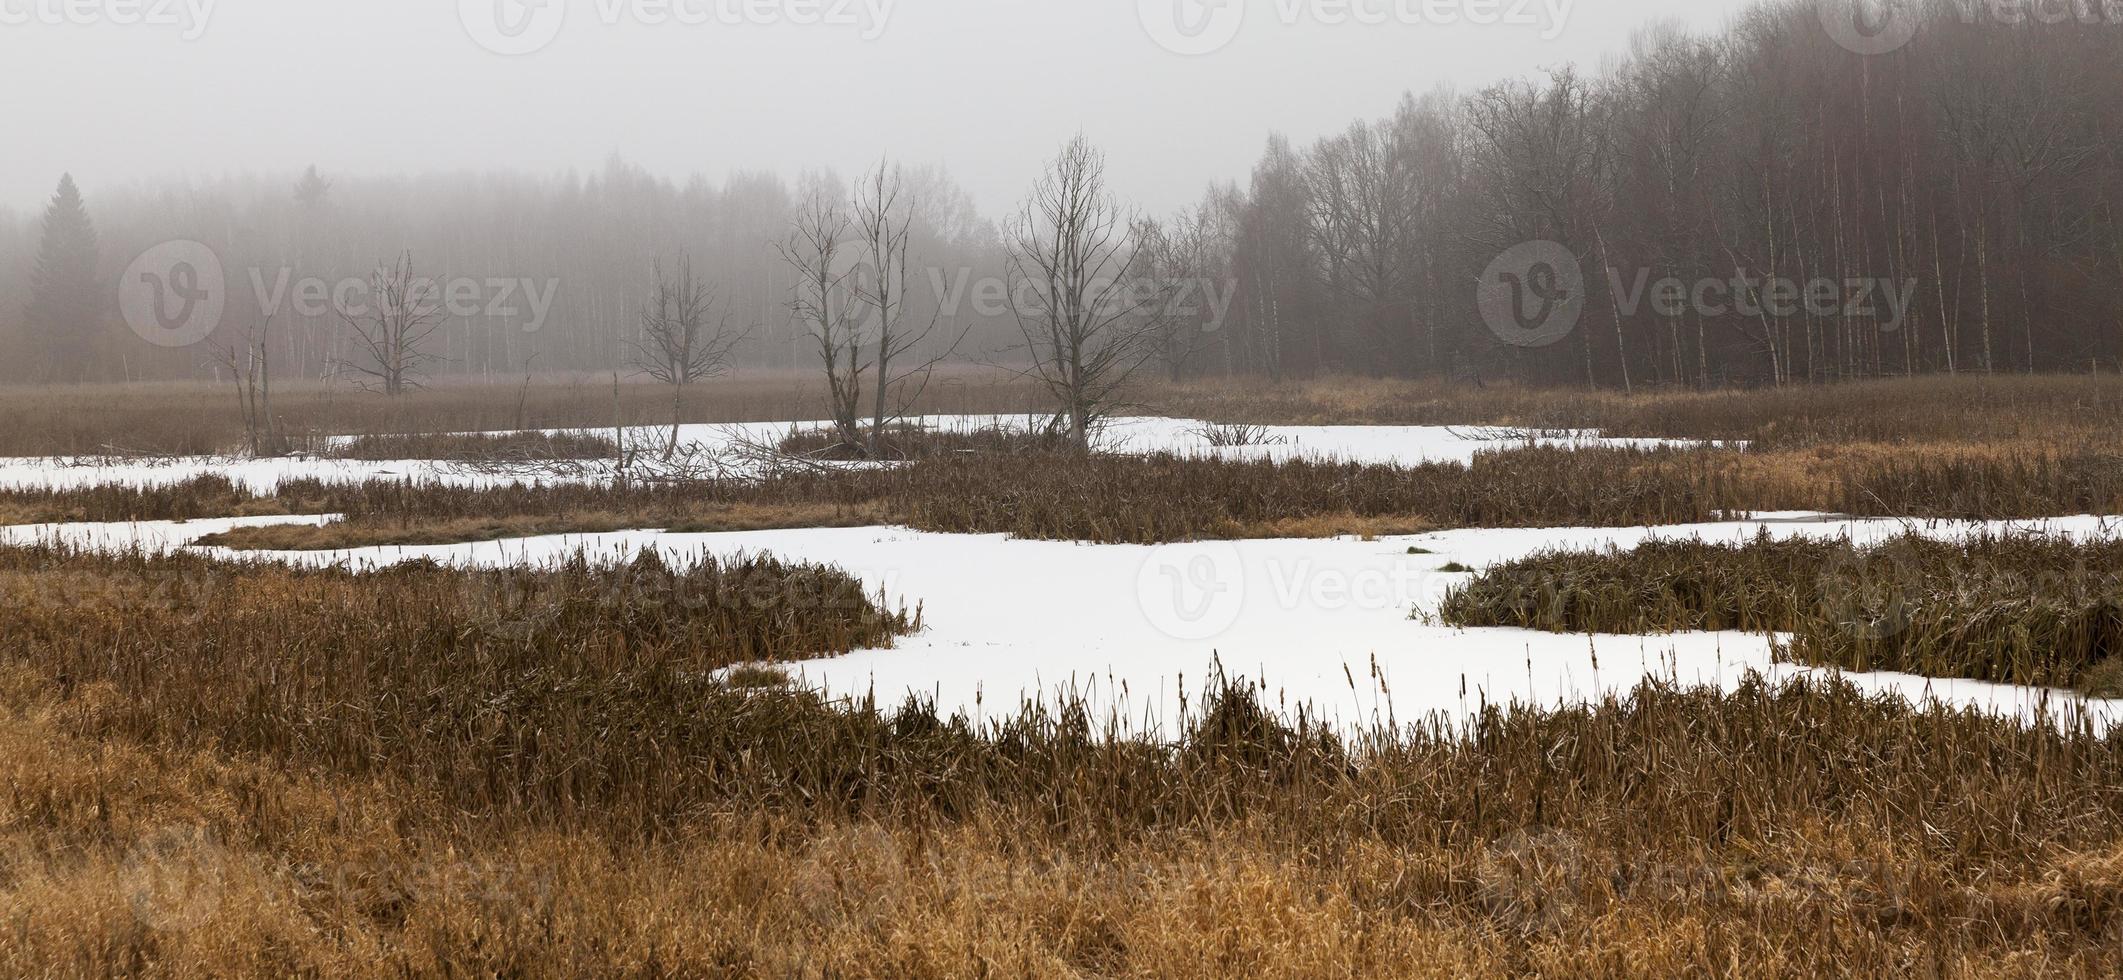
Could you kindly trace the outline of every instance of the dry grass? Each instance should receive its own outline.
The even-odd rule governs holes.
[[[325,542],[434,543],[519,528],[544,533],[626,527],[701,530],[872,521],[946,532],[1007,533],[1026,538],[1141,543],[1188,539],[1398,533],[1448,526],[1624,525],[1713,519],[1745,499],[1698,459],[1683,453],[1533,448],[1483,455],[1471,466],[1441,463],[1410,468],[1302,461],[1278,462],[1179,458],[993,454],[948,455],[897,467],[855,470],[795,468],[760,479],[720,479],[642,484],[562,483],[475,488],[403,481],[331,484],[310,480],[286,481],[270,496],[253,498],[219,478],[207,477],[166,488],[99,487],[85,491],[0,491],[0,506],[18,514],[93,520],[186,519],[234,513],[343,513],[349,520],[328,529],[245,532],[215,542],[307,539]]]
[[[551,535],[608,533],[625,530],[660,529],[675,533],[705,533],[799,528],[860,527],[892,523],[892,513],[876,505],[843,506],[827,504],[760,505],[741,503],[699,506],[679,514],[595,512],[554,515],[517,515],[488,518],[447,518],[424,521],[363,520],[330,522],[321,525],[289,524],[244,527],[198,537],[191,543],[247,551],[332,551],[384,546],[418,546],[490,541]]]
[[[331,734],[421,687],[380,672],[361,685],[275,696],[111,668],[52,679],[70,641],[48,634],[0,671],[0,762],[8,786],[0,957],[23,973],[57,976],[515,975],[1036,976],[1550,976],[2103,975],[2123,966],[2123,740],[1870,699],[1841,684],[1743,685],[1731,696],[1652,685],[1585,710],[1489,710],[1469,729],[1426,727],[1350,744],[1265,714],[1244,687],[1214,698],[1176,749],[1096,734],[1073,712],[1027,714],[976,733],[920,709],[837,711],[803,695],[756,687],[691,686],[693,722],[658,732],[677,741],[611,776],[692,786],[699,795],[649,827],[610,819],[609,778],[540,783],[532,775],[622,759],[571,739],[537,742],[480,782],[506,816],[433,784],[433,750],[462,754],[481,728],[459,724],[377,730],[377,756],[339,755]],[[623,674],[582,677],[578,696],[528,705],[561,731],[607,728],[645,745],[619,695],[644,693]],[[328,709],[307,740],[259,739],[296,703]],[[157,633],[188,658],[205,645]]]
[[[444,433],[409,435],[362,435],[331,448],[330,455],[337,458],[367,460],[437,460],[484,463],[613,459],[621,455],[618,446],[609,438],[593,433],[532,431],[497,433]]]
[[[1707,544],[1696,540],[1648,542],[1628,551],[1556,551],[1498,565],[1448,594],[1440,609],[1443,620],[1460,626],[1511,626],[1573,632],[1640,633],[1685,630],[1741,630],[1790,634],[1778,652],[1799,661],[1862,671],[1883,670],[2031,685],[2079,685],[2090,691],[2112,686],[2123,648],[2123,543],[2029,536],[1985,537],[1963,542],[1938,541],[1911,534],[1865,549],[1844,541],[1776,540],[1764,535],[1744,545]]]
[[[1037,419],[1029,417],[1023,428],[984,427],[971,429],[935,428],[908,421],[888,427],[881,453],[882,459],[903,461],[957,454],[1054,454],[1067,450],[1066,440],[1058,428],[1041,425]],[[848,446],[831,430],[811,428],[794,430],[775,447],[784,454],[818,460],[839,461],[870,459],[866,446]]]
[[[1447,382],[1349,378],[1270,384],[1256,380],[1203,382],[1146,391],[1144,401],[1169,414],[1226,421],[1278,424],[1354,424],[1493,425],[1540,429],[1597,428],[1612,436],[1751,441],[1759,449],[1782,449],[1874,443],[2031,443],[2054,447],[2114,443],[2123,426],[2123,378],[2116,375],[1936,376],[1753,390],[1613,392],[1494,384],[1479,387]]]
[[[339,484],[297,479],[257,497],[211,475],[161,488],[97,486],[65,491],[0,491],[0,518],[11,522],[161,520],[256,514],[346,514],[349,520],[327,529],[245,531],[214,542],[254,548],[305,539],[321,547],[453,542],[536,534],[663,528],[696,531],[888,523],[946,532],[1007,533],[1027,538],[1142,543],[1195,539],[1411,533],[1436,527],[1622,526],[1710,521],[1753,510],[1805,510],[1928,518],[2006,519],[2123,512],[2123,466],[2108,454],[2003,448],[1922,453],[1870,447],[1777,451],[1520,448],[1479,454],[1470,466],[1444,462],[1405,468],[1316,462],[986,453],[948,454],[889,469],[847,470],[792,468],[762,480],[717,479],[630,485],[567,483],[470,488],[396,481]]]
[[[1872,443],[2025,443],[2045,446],[2112,445],[2123,426],[2123,378],[2111,375],[1925,377],[1763,390],[1616,392],[1349,378],[1270,384],[1253,379],[1142,386],[1131,395],[1129,410],[1230,423],[1490,425],[1548,429],[1597,427],[1612,435],[1753,441],[1757,447],[1782,449]],[[308,443],[332,434],[412,434],[669,424],[671,399],[660,386],[627,382],[615,396],[609,377],[441,382],[394,400],[334,385],[287,383],[274,396],[282,432]],[[233,389],[201,384],[0,387],[0,412],[14,422],[0,437],[0,456],[97,454],[108,451],[211,455],[243,443]],[[819,418],[825,401],[820,382],[810,374],[752,373],[706,385],[687,395],[686,419],[693,422],[784,421]],[[1036,388],[1002,371],[963,368],[941,373],[911,412],[918,414],[1024,414],[1052,411]]]
[[[628,380],[615,392],[610,376],[572,378],[496,379],[489,383],[441,378],[428,389],[390,398],[337,384],[302,382],[276,385],[273,398],[280,433],[300,444],[320,445],[326,436],[595,428],[667,425],[672,419],[672,397],[667,387]],[[243,445],[243,431],[234,387],[191,383],[59,386],[0,386],[0,415],[11,422],[0,434],[0,456],[125,454],[204,455],[231,452]],[[698,386],[686,395],[684,414],[688,422],[783,421],[818,417],[827,398],[816,375],[752,372]],[[927,414],[1021,413],[1042,408],[1036,389],[1003,372],[968,368],[940,371],[911,410]]]
[[[210,517],[255,516],[308,512],[301,500],[297,484],[284,484],[277,495],[258,495],[222,476],[208,474],[166,485],[143,487],[129,484],[99,483],[61,489],[0,488],[0,523],[13,524],[163,520],[187,520]]]
[[[362,772],[392,770],[465,809],[499,821],[564,820],[592,806],[599,826],[650,829],[686,810],[707,783],[646,775],[683,752],[712,670],[740,663],[808,658],[891,644],[893,636],[918,628],[918,615],[880,611],[858,583],[839,571],[755,556],[669,566],[649,552],[620,567],[572,559],[548,568],[465,571],[415,561],[371,574],[208,560],[195,556],[97,556],[42,546],[0,551],[0,632],[15,638],[46,676],[118,686],[126,701],[103,716],[111,730],[148,742],[212,744]]]

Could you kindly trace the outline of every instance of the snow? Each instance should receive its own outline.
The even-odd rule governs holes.
[[[888,704],[914,692],[979,720],[1014,713],[1024,699],[1084,698],[1101,718],[1128,728],[1172,734],[1182,726],[1182,697],[1195,699],[1214,672],[1259,683],[1270,703],[1358,728],[1430,717],[1464,718],[1485,703],[1555,704],[1626,692],[1647,676],[1730,687],[1752,670],[1775,679],[1818,671],[1772,661],[1765,636],[1729,632],[1644,636],[1559,635],[1512,629],[1456,629],[1423,622],[1447,589],[1469,576],[1439,570],[1451,561],[1479,567],[1551,548],[1629,547],[1655,536],[1738,542],[1755,536],[1849,536],[1860,544],[1910,530],[1940,536],[2009,532],[2109,536],[2123,524],[2097,517],[1979,524],[1840,519],[1816,514],[1764,514],[1752,520],[1650,528],[1468,529],[1365,541],[1284,539],[1136,546],[1012,540],[1000,535],[951,535],[885,527],[693,534],[634,531],[441,546],[375,548],[335,553],[273,553],[278,560],[369,567],[422,557],[468,565],[537,564],[579,552],[618,560],[650,547],[675,558],[769,551],[785,558],[838,565],[894,604],[921,605],[927,629],[893,646],[790,666],[803,682],[839,695],[873,694]],[[2027,718],[2044,711],[2063,718],[2082,703],[2104,728],[2119,702],[2085,702],[2069,692],[1881,673],[1844,676],[1859,687]],[[106,548],[170,548],[227,526],[321,520],[313,517],[0,528],[0,541],[64,540]]]

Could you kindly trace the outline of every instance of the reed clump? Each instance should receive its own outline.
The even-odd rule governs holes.
[[[897,461],[915,460],[955,454],[1053,454],[1067,450],[1066,434],[1051,425],[1042,425],[1037,418],[1029,417],[1024,427],[984,426],[970,428],[928,425],[909,420],[888,426],[874,457],[867,444],[848,445],[833,429],[813,427],[796,428],[777,442],[777,450],[790,456],[829,461],[846,461],[879,459]]]
[[[39,670],[73,684],[108,684],[125,696],[103,719],[109,732],[153,743],[217,745],[360,773],[383,769],[412,778],[458,806],[506,817],[557,816],[582,808],[653,822],[679,810],[690,783],[647,775],[657,765],[679,774],[685,730],[715,688],[712,672],[735,664],[803,659],[883,646],[918,627],[918,614],[887,611],[853,579],[833,568],[786,563],[765,555],[671,563],[649,551],[617,564],[574,555],[541,568],[461,569],[419,560],[370,573],[212,560],[189,554],[101,556],[50,546],[0,550],[0,628]]]
[[[301,508],[326,502],[320,498],[303,499],[302,491],[316,485],[283,484],[277,493],[260,494],[219,474],[204,474],[177,481],[148,485],[102,481],[56,487],[0,488],[0,521],[7,524],[189,520],[214,517],[254,516],[312,512]]]
[[[435,460],[476,463],[491,463],[601,460],[617,458],[621,451],[611,438],[597,433],[529,431],[523,432],[479,432],[357,436],[332,446],[328,454],[335,458],[376,461],[403,460]]]
[[[1845,540],[1773,539],[1766,532],[1748,543],[1719,544],[1690,539],[1653,540],[1628,550],[1548,552],[1493,567],[1446,595],[1439,616],[1454,625],[1521,627],[1563,632],[1652,633],[1688,630],[1736,630],[1782,634],[1778,652],[1797,661],[1863,671],[1883,670],[2031,685],[2102,685],[2123,652],[2123,543],[2033,535],[1977,536],[1964,541],[1938,540],[1910,533],[1864,548]]]

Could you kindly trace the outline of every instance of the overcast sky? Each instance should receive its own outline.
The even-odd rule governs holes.
[[[1661,17],[1715,29],[1742,0],[541,0],[291,0],[0,0],[0,79],[9,95],[0,165],[0,206],[39,207],[61,171],[72,171],[87,190],[155,178],[291,172],[312,161],[331,175],[502,168],[539,173],[594,169],[615,152],[660,174],[722,176],[736,169],[856,171],[879,154],[945,164],[991,216],[1016,202],[1056,145],[1080,128],[1108,150],[1116,189],[1156,212],[1191,203],[1210,180],[1243,177],[1272,129],[1302,141],[1390,111],[1401,92],[1449,84],[1463,88],[1569,61],[1592,67],[1623,49],[1632,30]],[[1474,23],[1521,12],[1526,23]]]

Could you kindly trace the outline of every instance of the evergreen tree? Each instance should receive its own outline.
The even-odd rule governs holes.
[[[302,178],[295,188],[294,195],[297,202],[308,208],[314,209],[325,204],[332,184],[322,178],[315,165],[311,164],[307,168]]]
[[[98,256],[97,236],[78,189],[70,175],[64,175],[44,215],[41,246],[31,277],[31,295],[26,313],[28,349],[47,380],[84,380],[94,372],[96,343],[103,324],[103,302],[96,275]]]

